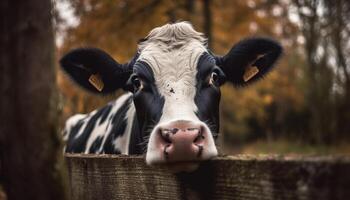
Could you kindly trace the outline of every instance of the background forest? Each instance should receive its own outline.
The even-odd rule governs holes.
[[[274,71],[267,76],[264,80],[246,88],[235,88],[228,83],[222,88],[220,141],[223,152],[230,153],[350,153],[350,136],[350,2],[345,0],[214,0],[143,0],[102,0],[56,0],[55,18],[58,58],[71,49],[84,46],[91,46],[104,49],[120,62],[125,62],[136,53],[138,40],[146,36],[151,29],[166,23],[185,20],[191,22],[197,30],[205,33],[209,40],[208,46],[216,54],[225,54],[233,44],[246,37],[257,36],[265,36],[275,38],[281,42],[285,50],[282,58]],[[59,105],[62,125],[67,117],[79,112],[86,113],[104,105],[122,93],[121,90],[113,96],[102,97],[89,94],[76,86],[60,71],[57,79],[60,91]]]
[[[308,179],[298,179],[296,185],[285,183],[286,187],[298,188],[297,196],[317,185],[318,190],[312,190],[327,199],[329,197],[323,193],[333,187],[342,194],[347,195],[348,170],[349,156],[337,158],[336,154],[350,154],[350,0],[344,0],[82,0],[0,0],[0,91],[1,95],[0,106],[0,200],[13,199],[68,199],[69,189],[69,181],[62,151],[63,144],[60,132],[67,117],[77,113],[86,113],[103,106],[120,95],[122,91],[110,96],[98,96],[90,94],[73,84],[66,75],[59,70],[58,59],[72,48],[91,46],[103,49],[121,62],[125,62],[135,54],[138,40],[146,36],[151,29],[169,22],[188,21],[194,25],[195,29],[205,33],[209,40],[208,47],[216,54],[225,54],[233,44],[246,37],[263,36],[273,38],[281,42],[284,48],[284,54],[277,66],[264,80],[245,88],[235,88],[229,84],[222,86],[221,115],[221,128],[218,147],[226,154],[238,153],[319,154],[330,154],[325,162],[340,168],[319,168],[324,162],[313,162],[319,171],[314,171],[308,164],[297,169],[303,176],[315,176],[316,184]],[[335,177],[334,181],[329,174],[333,169]],[[333,199],[337,197],[334,193],[329,193]],[[242,189],[247,195],[246,184]],[[274,190],[267,190],[275,195]],[[282,185],[284,181],[275,183]],[[249,174],[249,181],[253,177]]]

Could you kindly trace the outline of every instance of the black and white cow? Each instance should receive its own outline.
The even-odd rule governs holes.
[[[187,22],[180,22],[155,28],[139,44],[137,53],[131,61],[125,64],[120,64],[105,52],[95,48],[82,48],[71,51],[61,59],[60,64],[67,74],[81,86],[91,92],[102,94],[108,94],[122,88],[127,93],[102,108],[87,114],[81,114],[75,115],[67,120],[64,132],[64,137],[67,142],[65,151],[72,153],[125,154],[145,154],[147,165],[164,164],[178,165],[177,170],[193,170],[198,165],[195,161],[206,160],[214,157],[218,154],[215,144],[219,129],[219,116],[220,86],[227,82],[237,86],[245,86],[263,77],[273,66],[281,54],[282,48],[278,43],[270,39],[262,38],[252,38],[243,40],[237,44],[224,56],[215,56],[207,49],[206,39]]]

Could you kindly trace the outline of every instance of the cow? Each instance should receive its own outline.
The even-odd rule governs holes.
[[[272,69],[282,52],[282,48],[280,44],[272,39],[255,37],[242,40],[233,46],[229,52],[223,56],[214,55],[207,47],[207,41],[203,34],[195,30],[189,22],[180,22],[161,26],[153,29],[146,37],[139,42],[137,52],[129,62],[120,64],[104,51],[96,48],[78,48],[67,53],[60,61],[60,65],[69,77],[85,89],[91,92],[103,95],[112,93],[119,89],[123,89],[126,93],[102,108],[87,114],[78,114],[68,118],[63,132],[66,143],[65,152],[69,153],[145,155],[145,160],[148,165],[164,165],[179,171],[194,171],[198,166],[199,161],[207,160],[216,157],[218,153],[215,143],[219,132],[219,120],[220,86],[227,82],[237,87],[247,86],[263,77]]]

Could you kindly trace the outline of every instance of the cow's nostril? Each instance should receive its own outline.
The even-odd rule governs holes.
[[[178,128],[173,128],[172,130],[172,134],[176,134],[179,130]]]
[[[205,138],[203,133],[204,133],[202,128],[201,128],[198,133],[197,137],[194,139],[193,144],[194,142],[197,146],[203,141],[204,141]]]
[[[160,133],[161,138],[167,143],[172,143],[171,139],[170,138],[170,133],[172,133],[172,130],[168,129],[161,129],[159,133]]]

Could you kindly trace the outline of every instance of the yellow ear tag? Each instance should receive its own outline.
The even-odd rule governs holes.
[[[245,72],[243,76],[243,80],[246,82],[248,81],[256,75],[259,71],[259,70],[256,66],[252,66],[257,60],[265,56],[267,54],[259,54],[259,56],[258,54],[256,58],[245,70]]]
[[[102,80],[100,75],[98,74],[92,74],[89,78],[89,82],[99,91],[101,92],[104,87],[104,84]]]
[[[245,72],[243,76],[243,80],[246,82],[248,81],[256,75],[259,71],[259,69],[255,66],[248,66],[245,70]]]

